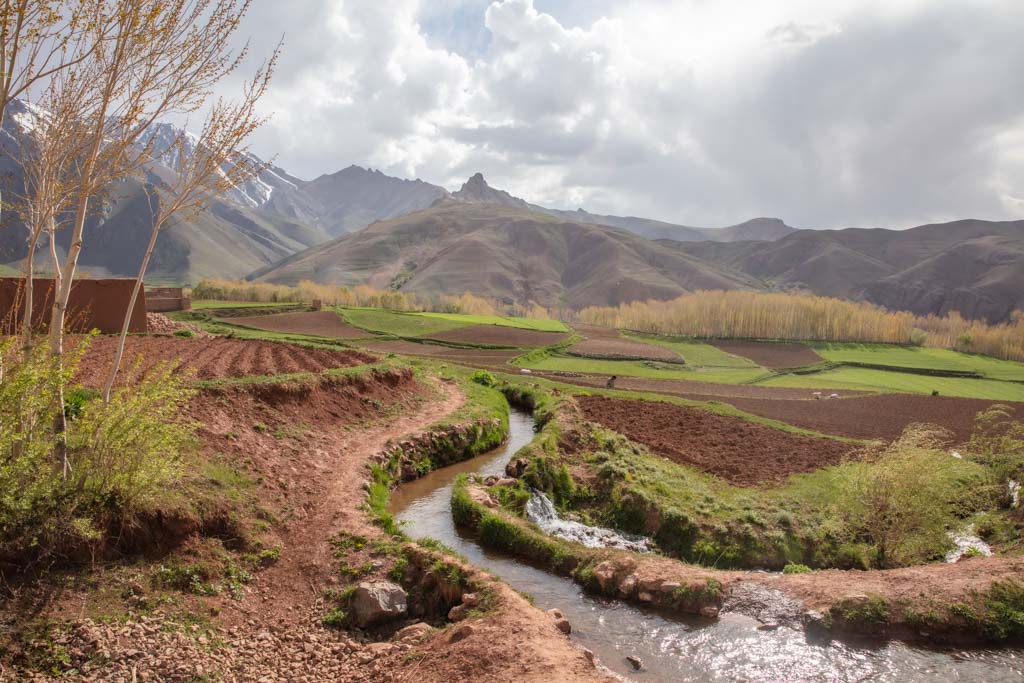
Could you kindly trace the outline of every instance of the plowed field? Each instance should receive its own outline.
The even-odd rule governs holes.
[[[779,483],[792,474],[810,471],[841,462],[857,450],[857,446],[832,440],[796,435],[737,418],[717,415],[697,409],[665,403],[617,399],[595,396],[584,396],[576,398],[587,419],[604,425],[650,447],[653,452],[675,462],[696,467],[740,486],[756,486]]]
[[[454,343],[483,344],[499,346],[518,347],[545,346],[558,343],[568,338],[567,334],[559,332],[547,332],[494,325],[473,325],[426,335],[430,338]]]
[[[370,337],[370,333],[347,324],[334,311],[312,311],[314,312],[284,313],[232,318],[232,323],[269,331],[346,339],[356,339]]]
[[[603,337],[601,338],[589,338],[571,346],[568,350],[570,354],[591,358],[614,359],[628,359],[651,360],[669,362],[681,362],[682,358],[676,353],[670,349],[622,338]]]
[[[141,369],[146,371],[163,362],[182,360],[182,371],[194,371],[198,379],[207,379],[310,372],[318,372],[329,368],[349,367],[372,362],[376,359],[368,354],[356,351],[338,351],[313,349],[291,344],[251,340],[241,340],[221,338],[128,337],[121,375],[122,380],[138,356],[142,356]],[[78,378],[86,386],[100,386],[105,380],[116,349],[117,337],[109,336],[95,338],[80,367]]]
[[[814,350],[805,345],[797,343],[785,343],[759,342],[735,340],[710,340],[709,343],[719,349],[728,353],[748,358],[763,367],[775,369],[799,367],[818,363],[823,360]]]

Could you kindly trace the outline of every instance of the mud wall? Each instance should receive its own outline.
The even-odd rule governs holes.
[[[163,312],[185,310],[191,309],[191,299],[183,294],[183,288],[177,287],[164,287],[162,288],[151,288],[146,290],[146,312]]]
[[[73,332],[85,332],[96,329],[103,333],[120,333],[134,283],[133,279],[83,279],[73,282],[66,318],[66,330]],[[0,333],[7,334],[15,332],[19,327],[24,314],[25,278],[0,278]],[[48,328],[55,287],[54,279],[36,277],[33,281],[33,308],[32,323],[35,330],[44,331]],[[129,332],[142,333],[147,332],[146,317],[146,296],[141,291],[132,311]]]

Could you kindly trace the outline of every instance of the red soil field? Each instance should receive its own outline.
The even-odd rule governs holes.
[[[373,334],[347,324],[333,311],[312,311],[314,312],[283,313],[232,318],[231,323],[269,331],[329,337],[341,339],[357,339],[371,337]]]
[[[700,401],[716,401],[728,403],[743,411],[821,433],[861,439],[894,440],[909,424],[926,423],[938,425],[952,432],[954,443],[961,443],[970,438],[976,413],[1000,403],[1011,405],[1016,411],[1017,419],[1024,420],[1024,403],[1010,403],[987,399],[976,399],[941,396],[937,397],[908,394],[874,394],[840,391],[842,398],[837,400],[812,400],[813,389],[731,385],[671,380],[658,380],[622,377],[615,383],[618,389],[659,393]],[[604,387],[606,380],[601,377],[563,377],[535,371],[537,375],[580,386]],[[822,390],[826,396],[834,390]]]
[[[838,400],[770,400],[750,398],[731,398],[725,400],[741,410],[816,431],[855,438],[892,440],[898,437],[908,424],[919,423],[935,424],[952,431],[954,443],[963,443],[971,437],[975,415],[993,405],[1001,403],[1015,407],[1017,420],[1024,420],[1024,404],[1000,402],[995,400],[901,394],[885,394],[849,398]]]
[[[519,347],[544,346],[558,343],[568,338],[568,334],[557,332],[546,332],[495,325],[479,324],[427,335],[423,337],[454,343],[486,344],[498,346]]]
[[[622,338],[602,337],[600,338],[588,338],[568,348],[568,352],[575,355],[592,358],[623,359],[640,359],[670,362],[681,362],[681,357],[670,349]]]
[[[725,352],[748,358],[763,367],[774,369],[800,367],[821,362],[823,359],[809,347],[798,343],[785,343],[759,342],[736,340],[709,340],[708,343]]]
[[[240,340],[221,338],[199,338],[157,337],[128,337],[120,378],[122,382],[138,356],[142,356],[141,370],[146,371],[163,362],[183,360],[182,371],[195,371],[195,378],[202,379],[311,372],[319,372],[327,369],[354,366],[374,362],[376,358],[368,354],[356,351],[340,351],[313,349],[291,344],[251,340]],[[99,387],[104,383],[115,353],[117,338],[112,336],[95,338],[80,366],[77,379],[86,386]]]
[[[609,327],[584,323],[573,323],[572,328],[577,332],[588,339],[611,338],[620,338],[620,332],[618,329]]]
[[[518,350],[460,348],[398,340],[364,342],[362,346],[376,353],[393,353],[412,356],[421,356],[479,367],[493,367],[502,366],[520,354]]]
[[[699,409],[658,402],[615,399],[597,396],[584,396],[576,399],[586,418],[599,423],[649,447],[653,452],[677,463],[693,466],[741,486],[757,486],[780,483],[792,474],[809,471],[840,463],[851,456],[858,448],[850,444],[828,439],[795,435],[738,418],[716,415]]]

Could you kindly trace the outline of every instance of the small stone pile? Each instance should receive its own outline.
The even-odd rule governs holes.
[[[395,653],[408,651],[432,630],[429,625],[417,623],[400,630],[391,642],[359,643],[349,635],[313,624],[265,625],[253,619],[238,627],[202,630],[196,625],[182,625],[157,615],[120,625],[107,625],[88,620],[77,622],[46,645],[54,651],[66,654],[67,671],[61,680],[115,683],[158,681],[219,680],[228,683],[258,681],[265,683],[316,682],[331,680],[362,682],[387,680],[388,672],[384,658]],[[0,681],[50,681],[53,677],[38,671],[0,669]]]
[[[190,330],[197,336],[206,335],[198,326],[174,321],[162,314],[158,313],[146,312],[148,334],[172,334],[177,331],[184,329]]]

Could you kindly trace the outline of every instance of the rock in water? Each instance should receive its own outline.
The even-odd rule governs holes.
[[[385,581],[372,581],[359,583],[352,600],[352,611],[355,624],[360,627],[367,627],[404,616],[407,611],[407,593],[397,584]]]
[[[633,667],[633,668],[637,670],[641,669],[643,665],[642,660],[638,657],[634,655],[630,655],[625,658]]]

